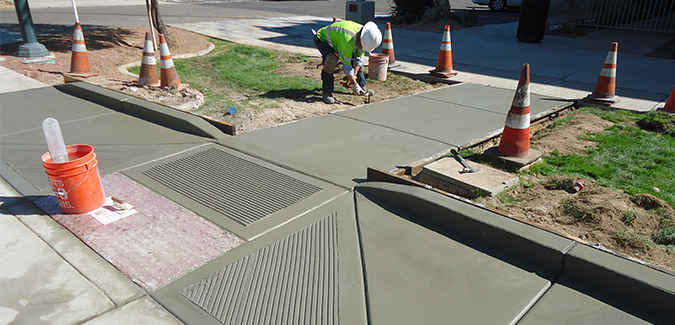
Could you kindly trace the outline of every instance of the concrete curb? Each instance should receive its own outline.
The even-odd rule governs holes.
[[[76,82],[55,86],[56,89],[70,95],[105,106],[116,111],[130,115],[177,131],[213,139],[220,139],[227,136],[226,134],[204,119],[196,115],[166,106],[150,102],[84,82]]]

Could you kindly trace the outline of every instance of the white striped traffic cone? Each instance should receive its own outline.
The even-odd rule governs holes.
[[[385,32],[382,44],[382,54],[389,54],[389,61],[388,66],[389,68],[394,67],[399,65],[395,63],[395,55],[391,27],[391,25],[388,21],[386,24]]]
[[[141,68],[138,83],[141,85],[156,86],[160,86],[160,82],[158,78],[156,62],[154,47],[153,46],[152,36],[149,32],[146,33],[144,49]]]
[[[619,101],[619,97],[615,95],[616,83],[617,60],[618,48],[618,42],[613,42],[607,56],[594,89],[592,93],[585,97],[584,101],[597,103],[609,106]]]
[[[177,86],[179,90],[185,88],[189,86],[188,84],[182,84],[180,81],[177,73],[164,35],[159,33],[160,43],[160,61],[161,83],[161,87],[166,87]]]
[[[486,150],[485,154],[499,159],[511,164],[521,167],[531,164],[541,158],[543,154],[536,150],[530,148],[530,69],[529,64],[524,64],[522,69],[521,74],[511,107],[505,121],[505,125],[499,145]]]
[[[450,27],[449,25],[446,25],[442,40],[441,48],[439,53],[439,57],[437,63],[436,69],[431,70],[429,71],[431,75],[440,77],[445,78],[449,78],[457,74],[457,72],[453,71],[451,42]]]
[[[675,88],[673,88],[673,90],[670,95],[663,109],[664,109],[664,111],[672,113],[675,113]]]
[[[511,108],[507,116],[504,129],[498,150],[501,155],[512,157],[520,157],[527,156],[529,152],[530,140],[530,73],[529,64],[524,64]]]
[[[71,54],[71,70],[65,75],[76,77],[80,77],[84,78],[98,76],[98,74],[95,74],[90,71],[90,66],[85,44],[82,28],[79,22],[76,23],[74,27],[73,42]]]

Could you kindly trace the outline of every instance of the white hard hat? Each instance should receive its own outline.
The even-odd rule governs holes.
[[[368,22],[361,28],[361,44],[363,48],[367,52],[371,52],[381,44],[382,40],[382,33],[374,22]]]

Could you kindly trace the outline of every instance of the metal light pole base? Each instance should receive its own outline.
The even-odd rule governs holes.
[[[50,55],[49,51],[47,50],[45,46],[39,43],[25,43],[21,45],[20,44],[17,54],[18,57],[30,57],[28,58],[42,57]]]

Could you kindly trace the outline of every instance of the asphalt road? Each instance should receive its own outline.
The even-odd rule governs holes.
[[[160,10],[165,23],[170,24],[223,20],[241,18],[258,18],[301,15],[324,17],[344,17],[345,11],[345,0],[323,1],[247,1],[241,2],[219,1],[201,1],[197,0],[183,3],[160,3]],[[79,19],[83,25],[100,25],[118,27],[138,27],[147,25],[146,9],[144,5],[127,5],[123,6],[78,6]],[[475,9],[478,15],[478,25],[484,25],[504,23],[518,20],[518,13],[517,9],[504,12],[492,12],[485,6],[474,5],[470,0],[451,0],[453,10],[461,17],[469,10]],[[31,8],[34,24],[72,25],[74,21],[73,13],[71,7],[59,7],[55,8]],[[374,0],[376,14],[386,15],[391,13],[392,0]],[[0,10],[0,20],[3,24],[17,24],[17,18],[14,10],[10,8]]]

